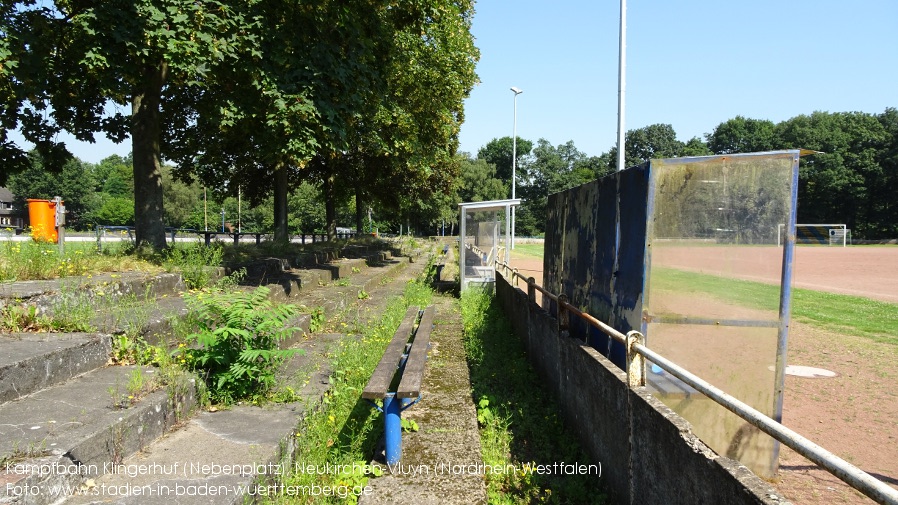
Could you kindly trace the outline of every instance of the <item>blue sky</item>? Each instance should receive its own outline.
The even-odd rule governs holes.
[[[720,123],[738,115],[777,122],[814,111],[882,113],[886,107],[898,107],[898,0],[752,0],[627,0],[627,57],[626,130],[658,123],[672,124],[681,141],[706,135]],[[482,56],[477,69],[481,81],[465,104],[465,122],[460,133],[461,150],[474,153],[493,138],[513,135],[513,85],[525,91],[517,99],[517,136],[534,141],[543,138],[556,145],[572,140],[578,149],[590,155],[599,155],[616,144],[619,16],[618,0],[486,1],[478,1],[472,29]]]
[[[681,141],[703,136],[724,121],[738,115],[777,122],[817,110],[833,112],[856,111],[879,113],[898,103],[898,0],[679,0],[628,0],[626,129],[634,129],[657,123],[672,124]],[[481,81],[465,104],[465,122],[460,133],[461,150],[473,153],[492,139],[513,134],[513,85],[525,91],[518,98],[517,135],[533,141],[543,138],[556,145],[572,140],[580,151],[597,156],[616,144],[619,0],[481,0],[477,5],[472,29],[482,56],[477,69]],[[130,142],[117,145],[99,137],[96,144],[67,143],[76,156],[94,164],[109,155],[130,153]]]

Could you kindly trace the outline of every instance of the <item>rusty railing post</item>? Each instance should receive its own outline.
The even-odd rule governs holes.
[[[635,350],[635,344],[645,345],[645,336],[639,332],[634,330],[627,333],[627,360],[626,358],[628,383],[630,387],[638,387],[645,386],[645,378],[646,370],[644,357]]]
[[[567,307],[568,302],[568,298],[565,294],[560,294],[557,299],[558,313],[558,333],[560,337],[565,337],[569,336],[569,311]]]

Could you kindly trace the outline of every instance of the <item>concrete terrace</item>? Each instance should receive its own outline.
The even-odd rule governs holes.
[[[113,339],[127,329],[152,342],[171,346],[171,324],[186,313],[181,277],[171,274],[152,275],[128,273],[58,281],[36,281],[0,285],[0,305],[21,304],[34,306],[41,314],[60,310],[60,300],[75,293],[100,307],[92,318],[100,333],[25,333],[0,335],[0,454],[5,459],[0,472],[0,503],[169,503],[175,497],[179,503],[243,503],[247,497],[239,492],[210,496],[208,490],[277,482],[276,464],[292,461],[298,427],[305,414],[318,403],[329,386],[331,351],[347,334],[315,333],[288,343],[305,351],[285,366],[278,383],[294,388],[301,401],[258,407],[243,404],[215,412],[198,409],[196,378],[186,374],[168,379],[170,385],[135,399],[128,399],[128,382],[137,374],[151,381],[158,368],[112,365]],[[401,294],[407,282],[422,275],[430,251],[403,252],[356,247],[334,253],[311,255],[291,261],[267,260],[254,263],[248,272],[253,285],[269,285],[271,298],[308,308],[321,306],[329,319],[336,317],[349,325],[369,323],[379,318],[389,299]],[[479,441],[471,394],[453,394],[453,401],[469,418],[453,446],[464,447],[464,460],[479,461]],[[435,348],[459,344],[461,331],[457,313],[449,314],[446,300],[439,302]],[[484,497],[480,478],[460,483],[432,483],[430,494],[436,501],[446,487],[458,487],[456,503],[470,503],[471,495]],[[372,480],[372,503],[387,503],[388,476]],[[433,398],[408,411],[411,417],[420,409],[446,409],[435,390]],[[467,391],[463,357],[453,366],[462,389],[454,388],[454,393]],[[311,315],[306,312],[293,322],[308,333]],[[409,455],[414,454],[418,437],[409,437]],[[421,417],[424,435],[430,424]],[[363,289],[368,295],[364,300],[357,296]],[[154,496],[146,496],[150,489],[160,491]]]

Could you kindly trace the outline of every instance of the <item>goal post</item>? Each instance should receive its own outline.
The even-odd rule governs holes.
[[[795,244],[802,244],[829,245],[840,245],[845,247],[850,239],[851,230],[847,229],[847,224],[795,224]],[[784,241],[785,224],[778,224],[777,235],[777,245],[781,246]]]

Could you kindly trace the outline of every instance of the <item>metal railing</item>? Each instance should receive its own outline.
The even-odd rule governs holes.
[[[557,303],[559,331],[568,331],[569,314],[573,314],[625,346],[627,351],[626,370],[629,387],[645,386],[646,374],[645,360],[648,360],[778,441],[826,470],[850,486],[878,503],[886,505],[898,505],[898,491],[764,414],[716,387],[647,347],[644,335],[636,331],[630,331],[626,335],[568,303],[566,295],[556,295],[537,285],[533,277],[526,278],[506,263],[496,261],[497,268],[502,267],[516,285],[518,279],[526,281],[528,299],[535,304],[536,291]]]

